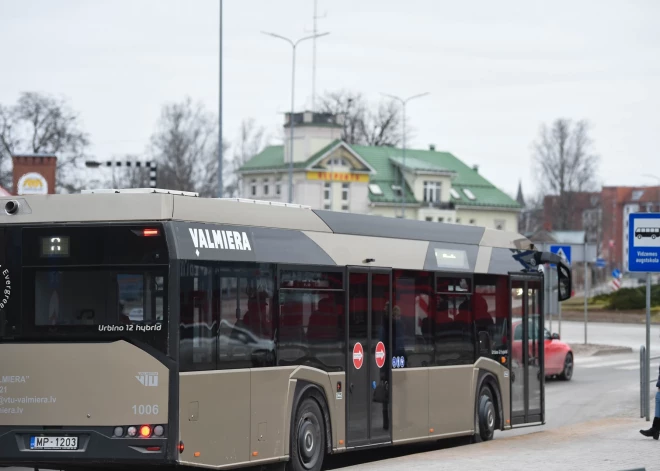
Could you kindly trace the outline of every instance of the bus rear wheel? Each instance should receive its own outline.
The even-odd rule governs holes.
[[[325,455],[325,430],[323,416],[322,412],[318,404],[314,399],[307,397],[301,403],[297,410],[294,423],[291,429],[291,451],[288,469],[292,471],[318,471],[321,469]]]
[[[474,438],[476,442],[488,441],[493,439],[496,425],[496,409],[492,391],[488,386],[484,385],[480,389],[477,405],[476,418],[475,416],[476,428]]]

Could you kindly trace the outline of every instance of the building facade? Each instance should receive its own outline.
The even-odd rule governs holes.
[[[468,166],[450,153],[437,151],[432,147],[428,150],[400,149],[389,147],[373,147],[348,144],[341,139],[343,128],[342,116],[319,113],[305,112],[293,114],[294,124],[293,150],[289,134],[291,114],[286,115],[284,128],[287,136],[284,145],[268,147],[248,161],[239,171],[241,197],[253,199],[288,202],[289,186],[289,160],[292,155],[292,202],[322,209],[449,223],[469,224],[510,231],[517,231],[520,204],[488,181],[478,172],[478,168]]]

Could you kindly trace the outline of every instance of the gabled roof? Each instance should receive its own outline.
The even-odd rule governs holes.
[[[461,161],[451,153],[427,150],[406,149],[406,168],[423,172],[444,173],[452,176],[452,187],[460,197],[451,196],[451,202],[458,206],[495,207],[521,209],[521,205],[508,195],[493,185],[474,169]],[[369,192],[370,201],[374,203],[399,203],[400,199],[395,194],[392,185],[400,185],[400,167],[403,163],[401,149],[389,147],[377,147],[357,145],[350,145],[340,140],[335,140],[303,162],[294,162],[294,169],[305,169],[341,145],[358,156],[373,169],[370,179],[370,184],[376,184],[381,188],[382,196]],[[287,166],[284,157],[284,146],[270,146],[255,156],[240,168],[241,172],[264,170],[285,170]],[[405,203],[417,204],[411,188],[405,183]]]

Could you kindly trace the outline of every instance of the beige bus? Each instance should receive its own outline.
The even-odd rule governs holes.
[[[306,207],[241,200],[211,199],[162,190],[109,190],[82,194],[3,197],[0,201],[0,271],[4,285],[0,307],[0,464],[60,469],[101,464],[119,468],[178,465],[224,470],[285,461],[291,470],[320,470],[327,454],[465,436],[481,442],[520,424],[544,424],[543,301],[544,264],[558,265],[560,301],[571,296],[571,273],[558,256],[538,251],[521,235],[471,226],[435,223],[313,210]],[[524,320],[520,358],[512,357],[511,316]]]

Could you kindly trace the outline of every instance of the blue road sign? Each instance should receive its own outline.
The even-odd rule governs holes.
[[[599,268],[604,268],[606,265],[606,261],[602,258],[597,258],[596,262],[596,266]]]
[[[630,272],[660,272],[660,213],[631,213],[629,216],[629,227],[628,268]]]
[[[569,266],[571,263],[571,245],[550,245],[550,251],[558,255],[565,260],[565,261]]]
[[[621,273],[619,269],[614,269],[612,272],[612,277],[617,279],[621,277]]]

